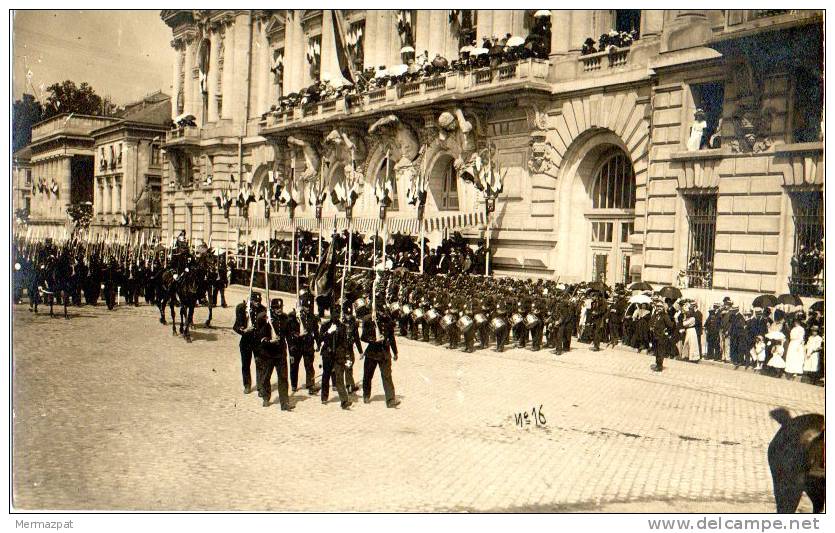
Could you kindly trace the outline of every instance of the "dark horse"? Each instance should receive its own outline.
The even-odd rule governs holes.
[[[792,418],[786,409],[781,408],[771,411],[771,416],[782,425],[770,443],[768,450],[768,460],[772,475],[777,513],[794,513],[804,491],[812,501],[814,514],[823,512],[825,504],[825,417],[819,414],[806,414]]]
[[[43,286],[40,290],[45,297],[50,309],[50,317],[54,316],[53,308],[56,297],[63,304],[64,318],[69,318],[67,310],[70,292],[70,281],[73,275],[73,267],[69,256],[66,252],[56,256],[50,256],[46,261],[45,267],[43,270]]]

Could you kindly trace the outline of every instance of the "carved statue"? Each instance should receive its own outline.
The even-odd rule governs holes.
[[[305,171],[301,175],[297,175],[303,182],[307,182],[315,180],[319,173],[320,161],[320,156],[318,151],[314,144],[307,140],[292,136],[287,136],[287,143],[292,146],[297,146],[301,151],[305,161]]]
[[[392,114],[384,117],[378,120],[368,128],[368,133],[372,135],[379,135],[392,153],[392,157],[397,159],[398,163],[404,159],[410,162],[414,161],[417,156],[419,149],[419,143],[417,137],[410,127],[403,123],[397,116]]]
[[[531,154],[528,163],[528,167],[531,172],[541,174],[545,174],[555,178],[559,169],[558,161],[554,156],[555,150],[552,145],[548,142],[544,133],[533,135],[530,143],[531,149]]]
[[[467,120],[460,108],[455,108],[453,112],[444,112],[438,117],[439,133],[439,138],[442,142],[446,142],[449,136],[455,134],[463,152],[468,152],[474,149],[471,133],[473,129],[472,123]]]

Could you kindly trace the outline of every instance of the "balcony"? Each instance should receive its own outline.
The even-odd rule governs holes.
[[[166,132],[166,145],[182,145],[195,144],[199,143],[200,137],[200,128],[191,126],[173,129]]]
[[[457,99],[488,95],[518,88],[549,90],[547,80],[550,63],[546,60],[529,59],[522,61],[502,64],[498,66],[464,71],[452,71],[437,76],[376,89],[360,94],[353,94],[333,100],[328,100],[290,109],[276,110],[266,114],[260,123],[262,134],[269,134],[288,127],[304,126],[340,117],[355,115],[360,116],[391,108],[412,107],[443,99]]]
[[[822,11],[810,10],[725,10],[725,16],[724,27],[714,39],[714,41],[740,37],[755,33],[764,29],[782,29],[822,21]]]
[[[606,72],[619,67],[623,67],[627,65],[628,55],[630,48],[626,47],[622,48],[612,47],[607,51],[604,51],[580,56],[578,59],[581,65],[583,72]]]

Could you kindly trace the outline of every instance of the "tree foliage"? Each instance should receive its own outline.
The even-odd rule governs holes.
[[[46,88],[49,95],[46,100],[44,108],[44,119],[63,113],[71,113],[98,116],[110,114],[110,105],[105,105],[105,100],[95,92],[93,88],[87,83],[83,82],[78,86],[70,79],[63,82],[53,84]]]
[[[12,128],[13,151],[16,151],[28,145],[31,141],[32,126],[41,119],[43,108],[33,95],[29,94],[24,94],[21,100],[17,100],[13,103]]]

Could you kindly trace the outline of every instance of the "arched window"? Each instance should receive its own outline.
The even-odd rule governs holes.
[[[619,153],[607,158],[600,167],[596,175],[592,193],[593,209],[635,209],[635,179],[634,172],[631,162],[625,154]]]

